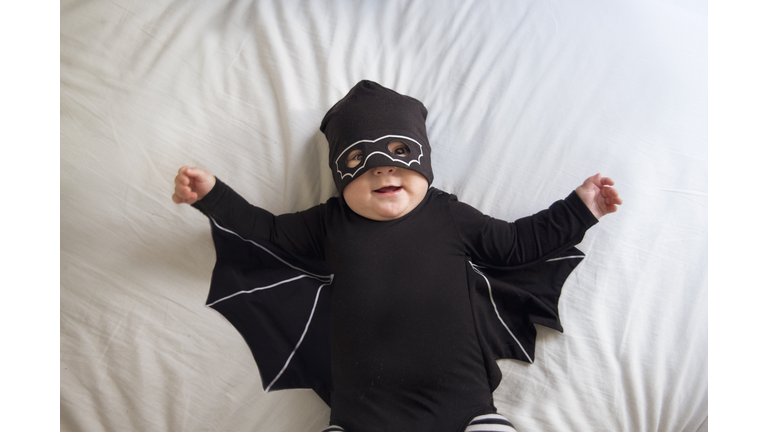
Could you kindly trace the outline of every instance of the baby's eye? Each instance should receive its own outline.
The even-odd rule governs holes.
[[[393,154],[397,156],[404,157],[410,155],[410,150],[407,145],[399,141],[395,141],[388,144],[388,150]]]
[[[346,161],[346,165],[348,168],[352,168],[357,166],[358,165],[359,165],[363,158],[363,155],[361,150],[353,150],[347,157]]]

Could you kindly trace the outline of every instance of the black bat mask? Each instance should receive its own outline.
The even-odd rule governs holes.
[[[322,121],[320,129],[329,141],[329,162],[336,186],[340,194],[349,183],[373,167],[388,166],[402,167],[417,172],[425,177],[430,185],[433,180],[430,159],[430,149],[425,123],[428,111],[420,101],[411,97],[402,95],[371,81],[363,80],[353,87],[348,94],[333,106],[326,114]],[[351,154],[359,150],[355,155],[354,162],[348,163]],[[396,141],[404,145],[393,145]]]

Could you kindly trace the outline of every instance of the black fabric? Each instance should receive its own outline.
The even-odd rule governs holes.
[[[556,307],[563,282],[583,255],[573,247],[596,220],[575,194],[530,217],[509,223],[486,216],[452,196],[431,187],[422,203],[406,216],[393,221],[375,222],[356,215],[338,198],[302,212],[277,216],[250,205],[219,180],[214,188],[196,207],[211,217],[217,253],[209,303],[233,322],[253,351],[265,388],[312,388],[331,405],[331,421],[352,432],[408,430],[441,431],[459,430],[474,416],[495,411],[491,395],[502,375],[494,360],[504,358],[534,361],[535,322],[562,331]],[[257,289],[288,281],[272,288]]]
[[[312,389],[330,406],[331,375],[329,330],[332,274],[322,261],[304,259],[293,255],[267,242],[257,243],[245,239],[211,219],[212,234],[217,255],[207,305],[225,316],[241,334],[248,345],[255,359],[265,390],[278,390],[292,388],[305,388]]]
[[[371,81],[363,80],[354,86],[348,93],[327,112],[321,123],[320,129],[325,135],[329,143],[329,164],[340,195],[345,186],[371,168],[379,166],[402,166],[422,174],[430,185],[434,178],[431,166],[431,151],[426,129],[427,109],[421,102],[414,98],[400,94]],[[408,157],[403,158],[393,155],[386,151],[386,145],[392,141],[402,141],[412,150]],[[345,156],[353,149],[363,150],[363,163],[353,169],[347,169]]]

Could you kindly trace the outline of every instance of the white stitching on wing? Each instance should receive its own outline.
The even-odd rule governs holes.
[[[234,235],[244,241],[252,244],[258,247],[286,265],[287,266],[317,279],[331,283],[333,275],[326,276],[320,275],[315,274],[300,268],[292,265],[279,257],[264,247],[257,243],[251,240],[243,238],[235,232],[225,228],[220,225],[212,218],[209,218],[217,227],[223,231],[227,232]]]
[[[489,296],[494,309],[499,320],[507,331],[512,337],[518,345],[528,359],[529,363],[533,363],[533,361],[525,350],[522,345],[503,320],[500,315],[497,307],[493,298],[491,286],[489,281],[483,273],[479,270],[475,264],[470,261],[469,262],[475,272],[479,274],[485,281],[489,291]]]
[[[251,240],[242,237],[236,233],[219,225],[213,218],[210,218],[214,225],[223,231],[234,235],[244,241],[253,244],[283,263],[287,266],[305,274],[281,281],[271,285],[260,287],[247,291],[241,291],[220,299],[207,305],[209,307],[219,302],[239,295],[267,289],[307,277],[313,278],[325,283],[319,286],[317,290],[313,306],[303,332],[294,348],[281,369],[269,385],[265,388],[265,392],[268,392],[286,370],[290,362],[302,343],[314,315],[322,288],[331,284],[335,275],[323,276],[317,275],[297,267],[290,264],[259,244]]]
[[[585,255],[574,255],[570,256],[567,256],[549,259],[544,262],[560,261],[558,260],[570,259],[585,258]]]
[[[294,349],[288,357],[283,367],[269,385],[265,388],[265,392],[269,392],[271,388],[282,375],[287,368],[291,360],[301,344],[307,332],[315,311],[318,301],[320,293],[323,287],[328,285],[328,283],[319,286],[316,295],[312,310],[309,317],[302,334]]]
[[[260,287],[254,288],[250,290],[244,290],[221,298],[211,303],[206,305],[206,306],[210,307],[220,302],[242,294],[247,294],[262,290],[268,289],[303,278],[308,277],[313,277],[308,275],[301,275],[292,278],[280,281],[271,285]]]

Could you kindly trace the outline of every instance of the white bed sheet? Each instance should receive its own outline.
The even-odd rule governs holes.
[[[302,210],[334,195],[324,138],[317,129],[324,112],[360,79],[370,79],[422,100],[429,109],[428,128],[433,149],[434,185],[494,216],[511,220],[530,214],[567,195],[586,177],[598,171],[615,179],[626,204],[589,231],[581,247],[588,256],[568,280],[559,305],[565,334],[540,328],[535,364],[501,360],[504,378],[494,397],[498,407],[522,431],[706,431],[708,414],[707,279],[707,2],[582,0],[516,1],[301,1],[62,0],[61,9],[61,429],[65,431],[319,431],[328,421],[329,409],[313,392],[296,390],[264,393],[251,354],[234,327],[204,304],[215,258],[206,218],[190,207],[174,205],[170,198],[175,171],[184,164],[199,165],[215,173],[252,202],[277,213]]]

